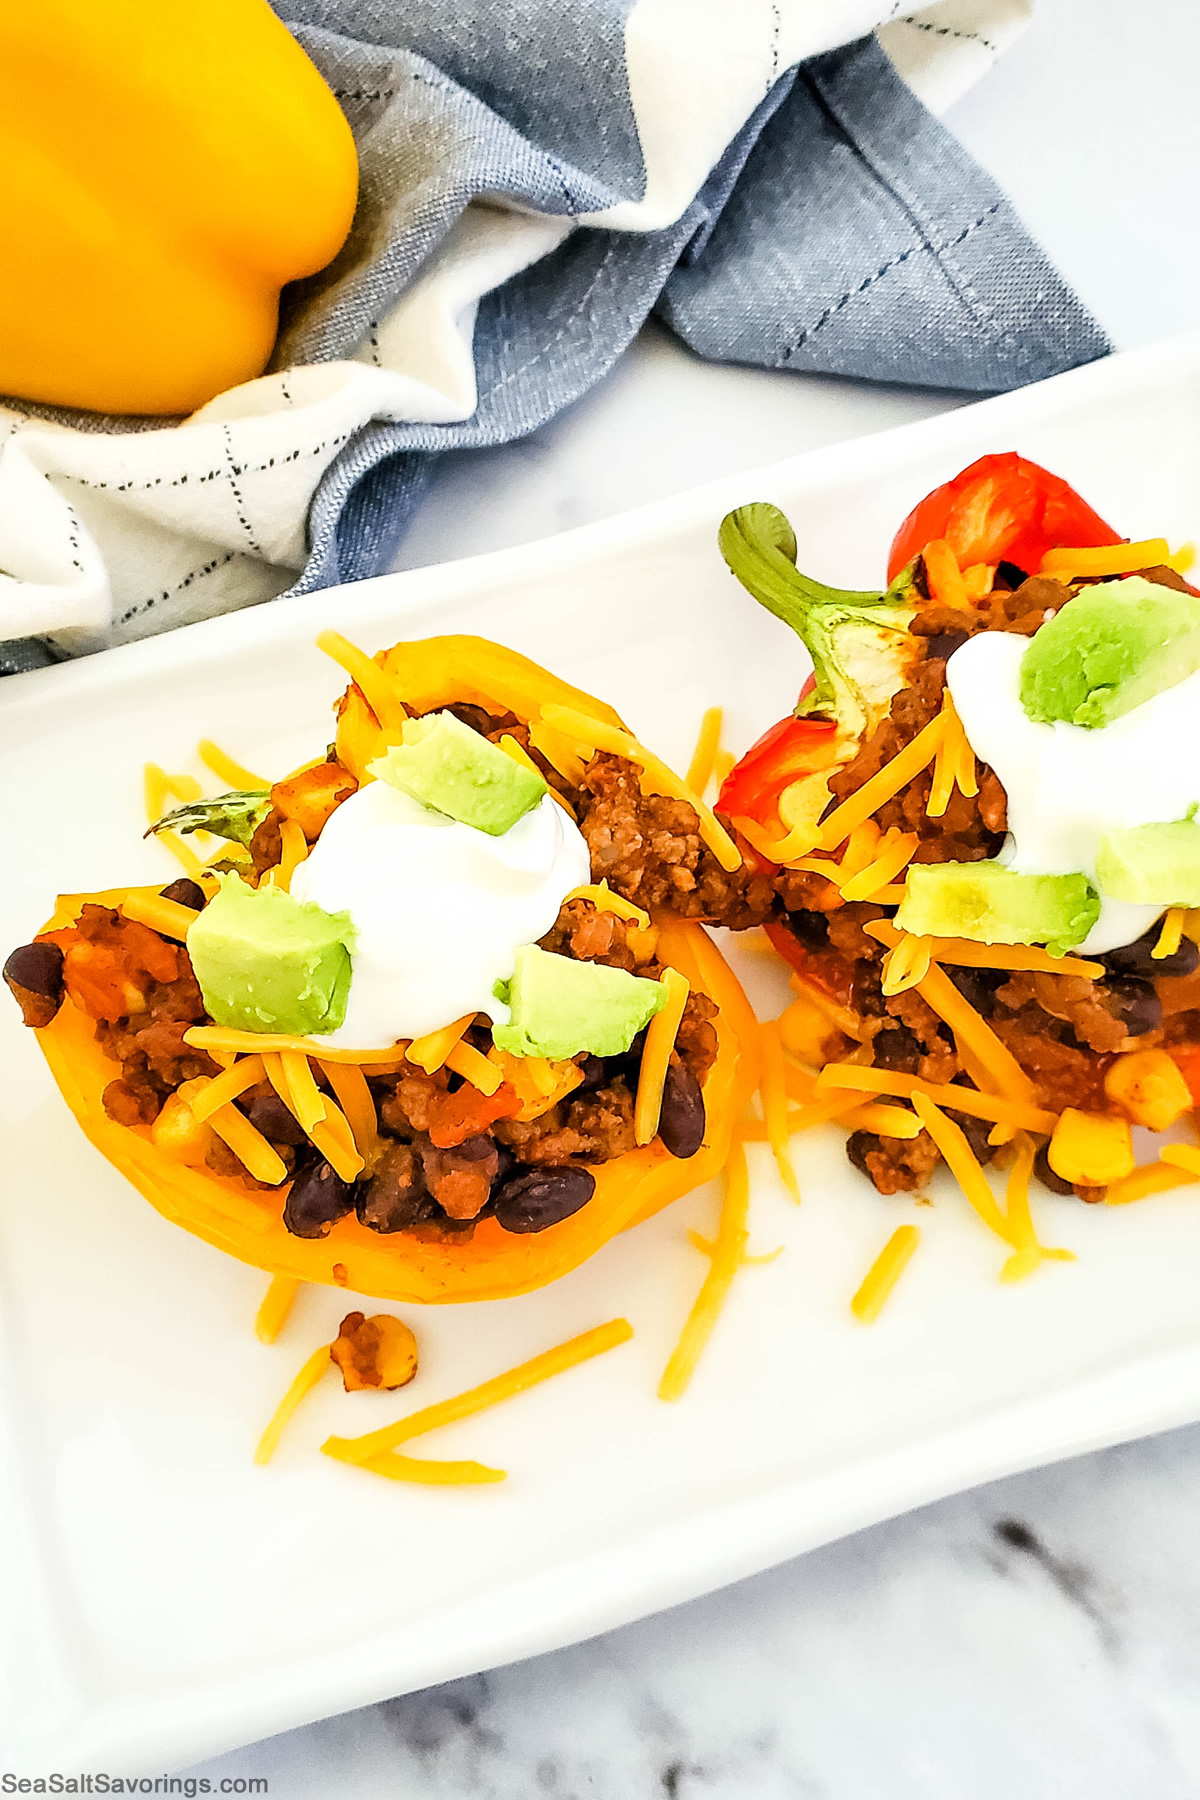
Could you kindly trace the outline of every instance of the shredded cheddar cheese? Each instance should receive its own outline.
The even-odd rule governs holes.
[[[233,790],[251,790],[268,788],[271,784],[264,778],[251,771],[228,755],[212,741],[206,738],[197,744],[197,755],[209,770]]]
[[[504,734],[499,741],[499,746],[510,759],[544,780],[543,773],[534,760],[517,740],[509,734]],[[547,783],[547,789],[553,799],[573,820],[576,816],[575,810],[562,794]]]
[[[736,845],[703,800],[696,794],[657,757],[626,731],[592,719],[572,708],[549,704],[542,708],[542,720],[553,728],[560,729],[593,751],[602,751],[622,757],[638,766],[645,781],[662,794],[689,804],[697,814],[700,836],[724,870],[731,871],[741,867],[742,857]]]
[[[1045,552],[1038,573],[1066,581],[1083,576],[1093,577],[1125,574],[1168,563],[1170,558],[1169,544],[1163,537],[1116,545],[1084,548],[1056,548]]]
[[[205,867],[199,857],[175,830],[168,828],[155,833],[156,841],[166,847],[181,865],[188,876],[198,877]]]
[[[384,1073],[401,1066],[405,1058],[405,1046],[397,1045],[393,1054],[379,1049],[361,1050],[330,1048],[316,1040],[287,1034],[249,1032],[222,1026],[192,1026],[185,1034],[185,1042],[212,1055],[294,1051],[304,1055],[343,1063],[364,1065],[373,1072]]]
[[[752,846],[771,862],[781,866],[798,866],[796,860],[807,855],[814,845],[816,834],[813,827],[799,826],[792,829],[781,839],[775,839],[759,823],[744,816],[737,816],[734,821],[736,829]]]
[[[284,1429],[301,1403],[334,1365],[330,1353],[330,1347],[327,1343],[313,1352],[306,1360],[287,1389],[259,1441],[254,1454],[255,1465],[264,1465],[271,1459]]]
[[[637,1145],[649,1144],[658,1131],[667,1070],[690,990],[688,979],[678,970],[667,966],[659,978],[667,997],[647,1027],[634,1110],[634,1134]]]
[[[911,861],[919,842],[918,834],[891,828],[880,840],[876,854],[860,871],[841,883],[841,897],[845,902],[868,901],[874,899],[878,891],[894,881]]]
[[[1165,914],[1159,936],[1151,952],[1152,959],[1161,960],[1172,956],[1178,951],[1183,934],[1186,917],[1186,909],[1179,907],[1172,907]]]
[[[500,1070],[485,1056],[468,1044],[460,1041],[450,1050],[445,1060],[445,1066],[457,1073],[484,1095],[489,1097],[497,1091],[503,1080]]]
[[[934,772],[926,812],[928,817],[942,817],[945,813],[955,785],[967,797],[974,797],[978,792],[974,755],[954,706],[949,687],[944,690],[942,706],[948,721],[946,733],[935,757]]]
[[[365,1166],[370,1167],[378,1151],[378,1123],[375,1102],[361,1066],[342,1064],[321,1057],[320,1066],[335,1095],[352,1133],[355,1146]]]
[[[723,721],[723,710],[719,705],[707,709],[703,715],[695,746],[685,779],[685,785],[693,793],[703,796],[712,777],[715,760],[719,747]]]
[[[346,671],[357,686],[385,733],[400,733],[408,714],[390,678],[380,664],[336,631],[326,630],[317,635],[316,646]]]
[[[165,776],[167,794],[183,803],[191,803],[201,798],[202,786],[198,778],[182,773],[167,772]]]
[[[1099,962],[1070,956],[1055,956],[1034,946],[987,945],[970,940],[950,938],[929,938],[931,960],[936,963],[949,963],[958,966],[1079,976],[1089,979],[1099,979],[1104,973],[1104,965]],[[900,934],[890,920],[878,919],[865,922],[863,930],[887,946],[893,947],[900,942]]]
[[[193,1116],[202,1123],[221,1107],[234,1100],[264,1079],[264,1066],[262,1056],[250,1056],[235,1063],[219,1076],[212,1079],[206,1088],[196,1093],[190,1103]]]
[[[574,788],[580,787],[584,774],[584,764],[568,737],[540,720],[531,720],[527,727],[531,743],[558,774]]]
[[[859,1106],[842,1122],[850,1124],[851,1129],[864,1129],[883,1137],[889,1137],[902,1140],[912,1140],[920,1134],[920,1122],[912,1112],[905,1108],[879,1103],[867,1102]]]
[[[982,1017],[963,997],[948,976],[936,964],[932,964],[915,989],[951,1029],[962,1055],[964,1048],[989,1075],[1001,1092],[1012,1098],[1033,1101],[1035,1097],[1035,1086],[1020,1065]],[[975,1078],[973,1068],[967,1070]]]
[[[283,891],[288,891],[296,868],[308,857],[308,844],[302,827],[294,820],[285,819],[281,825],[281,862],[271,873],[270,878],[275,886]]]
[[[272,1145],[232,1103],[227,1103],[211,1115],[207,1122],[243,1165],[251,1176],[267,1185],[277,1186],[288,1178],[286,1166]]]
[[[996,572],[996,566],[978,563],[969,566],[962,571],[963,583],[970,600],[981,599],[991,592]]]
[[[948,716],[944,711],[939,713],[905,747],[826,819],[820,829],[820,846],[827,850],[836,849],[856,826],[871,816],[933,761],[948,729]]]
[[[985,1225],[1013,1249],[1022,1247],[1014,1241],[1008,1221],[1001,1212],[981,1167],[961,1129],[925,1095],[918,1091],[913,1094],[912,1102],[922,1122],[972,1208]]]
[[[413,1040],[408,1049],[408,1060],[430,1074],[444,1066],[451,1051],[460,1041],[468,1028],[473,1024],[476,1014],[465,1015],[449,1024]]]
[[[725,1171],[725,1195],[709,1268],[657,1389],[661,1400],[676,1401],[683,1395],[719,1317],[732,1284],[744,1258],[748,1239],[749,1180],[745,1157],[739,1145],[734,1147]]]
[[[152,825],[158,822],[166,810],[167,787],[166,774],[160,766],[152,762],[147,762],[143,769],[143,788],[144,806],[147,823]]]
[[[266,1293],[258,1309],[255,1319],[255,1334],[260,1342],[269,1345],[276,1341],[290,1314],[301,1283],[297,1278],[283,1275],[275,1275],[271,1279]]]
[[[1016,1136],[1015,1155],[1006,1186],[1005,1212],[1011,1238],[1017,1248],[1001,1269],[1000,1281],[1010,1283],[1023,1279],[1030,1274],[1045,1260],[1073,1261],[1075,1255],[1068,1250],[1046,1247],[1040,1243],[1034,1227],[1029,1200],[1029,1185],[1035,1158],[1035,1147],[1028,1135],[1023,1131]]]
[[[882,993],[889,997],[899,994],[919,985],[929,973],[931,961],[931,946],[929,937],[900,934],[897,942],[888,952],[883,961],[881,975]]]
[[[326,1118],[326,1101],[318,1089],[308,1057],[291,1049],[279,1053],[279,1062],[288,1092],[291,1109],[303,1129],[311,1135],[313,1128]]]
[[[1047,1135],[1053,1131],[1058,1115],[1033,1105],[954,1084],[932,1084],[912,1075],[845,1063],[835,1063],[824,1066],[816,1080],[817,1093],[841,1088],[905,1098],[920,1092],[936,1104],[976,1117]]]
[[[733,752],[722,749],[717,751],[714,758],[713,779],[718,791],[734,768],[738,759]]]
[[[1185,1172],[1194,1178],[1200,1178],[1200,1147],[1176,1143],[1165,1146],[1159,1153],[1161,1162],[1171,1167]]]
[[[946,539],[933,539],[925,547],[922,556],[926,581],[930,596],[936,604],[961,611],[970,611],[971,603],[958,562]]]
[[[434,1404],[391,1425],[356,1438],[332,1436],[320,1446],[324,1454],[378,1473],[392,1473],[398,1479],[408,1478],[380,1462],[401,1444],[480,1412],[513,1397],[550,1378],[632,1339],[633,1330],[626,1319],[615,1319],[535,1357],[526,1362],[459,1395]],[[486,1479],[503,1479],[503,1472],[492,1472]]]
[[[1107,1205],[1123,1205],[1200,1180],[1200,1174],[1161,1162],[1136,1167],[1131,1174],[1109,1185],[1105,1191],[1103,1203]]]
[[[873,1323],[877,1318],[920,1242],[920,1229],[911,1223],[896,1228],[872,1264],[850,1303],[851,1313],[862,1323]]]
[[[781,1244],[771,1251],[763,1253],[752,1254],[747,1251],[742,1255],[741,1267],[765,1266],[775,1262],[784,1252],[785,1246]],[[707,1237],[693,1229],[689,1229],[686,1234],[689,1242],[703,1254],[711,1259],[714,1254],[716,1246],[716,1239]]]
[[[791,1161],[788,1147],[787,1092],[784,1054],[778,1019],[761,1023],[761,1066],[760,1089],[766,1132],[780,1176],[793,1200],[799,1205],[801,1196],[798,1180]]]
[[[312,1127],[309,1134],[313,1143],[343,1181],[352,1182],[363,1172],[364,1160],[357,1148],[349,1124],[340,1110],[326,1102],[326,1117]]]
[[[336,1460],[354,1461],[355,1465],[395,1481],[429,1485],[451,1486],[489,1484],[507,1479],[507,1472],[470,1460],[451,1461],[409,1457],[396,1452],[389,1452],[360,1463],[344,1455],[340,1448],[332,1447],[325,1452]],[[334,1446],[339,1441],[331,1439],[329,1443]]]
[[[197,911],[157,894],[131,894],[120,903],[120,911],[126,918],[146,926],[164,936],[181,942],[186,940],[188,929],[199,915]]]
[[[598,884],[587,884],[571,890],[562,902],[564,906],[577,899],[587,900],[599,911],[607,911],[627,921],[633,922],[644,929],[650,927],[651,921],[649,914],[632,902],[611,890],[606,879]]]

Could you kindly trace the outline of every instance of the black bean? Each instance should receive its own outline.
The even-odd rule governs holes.
[[[698,1152],[703,1142],[706,1125],[705,1105],[699,1082],[684,1062],[673,1060],[668,1066],[663,1091],[659,1127],[659,1135],[665,1148],[677,1159],[688,1159]]]
[[[926,639],[926,659],[947,659],[968,640],[970,634],[964,631],[949,631],[935,634]]]
[[[922,1048],[915,1034],[903,1024],[894,1024],[879,1031],[872,1042],[873,1064],[877,1068],[909,1074],[916,1074],[922,1054]]]
[[[1001,560],[997,566],[996,574],[999,580],[1004,583],[1013,591],[1019,589],[1028,578],[1026,572],[1017,565],[1007,560]]]
[[[1200,961],[1200,951],[1190,938],[1182,939],[1178,949],[1172,956],[1158,960],[1154,959],[1152,952],[1161,932],[1161,922],[1156,922],[1147,933],[1133,943],[1105,953],[1099,958],[1113,974],[1138,976],[1147,979],[1159,976],[1184,976],[1192,974]]]
[[[355,1186],[341,1179],[325,1159],[320,1158],[301,1164],[294,1177],[284,1206],[283,1221],[290,1234],[306,1239],[323,1238],[333,1224],[353,1209],[355,1204]]]
[[[847,1139],[845,1146],[846,1154],[850,1163],[869,1179],[873,1179],[866,1160],[868,1155],[877,1152],[881,1149],[881,1140],[877,1135],[864,1130],[854,1131]]]
[[[165,899],[198,911],[204,908],[206,901],[204,890],[197,882],[186,877],[180,877],[162,890],[161,897]]]
[[[35,942],[20,947],[11,953],[3,966],[3,977],[20,1006],[24,1023],[31,1028],[43,1028],[53,1021],[61,1005],[64,991],[63,978],[63,953],[55,943]]]
[[[6,960],[3,969],[3,977],[10,985],[23,987],[30,992],[50,998],[62,998],[64,954],[56,943],[37,941],[16,948]]]
[[[298,1147],[308,1142],[307,1135],[290,1110],[275,1093],[257,1096],[244,1102],[244,1108],[250,1121],[261,1134],[274,1144]]]
[[[1111,977],[1105,986],[1117,1002],[1119,1014],[1128,1036],[1135,1037],[1158,1029],[1162,1026],[1163,1013],[1162,1004],[1151,982],[1129,976]]]
[[[583,1167],[558,1166],[529,1171],[506,1182],[495,1196],[495,1218],[505,1231],[522,1234],[537,1232],[558,1224],[578,1211],[590,1200],[595,1188],[594,1175]]]
[[[580,1065],[583,1077],[575,1092],[582,1094],[594,1091],[605,1084],[607,1071],[604,1060],[597,1056],[588,1054]]]
[[[494,1200],[516,1168],[517,1160],[513,1151],[508,1147],[497,1142],[495,1146],[498,1162],[497,1172],[493,1179],[489,1207],[494,1213]]]
[[[1074,1196],[1074,1186],[1055,1172],[1050,1165],[1047,1146],[1043,1146],[1037,1152],[1034,1163],[1034,1172],[1040,1182],[1053,1193],[1065,1196]]]
[[[995,992],[1008,978],[1007,972],[948,965],[946,971],[955,987],[975,1010],[986,1016],[992,1012]]]
[[[796,909],[785,914],[787,927],[803,947],[814,950],[822,947],[828,942],[828,916],[823,912],[804,909]]]

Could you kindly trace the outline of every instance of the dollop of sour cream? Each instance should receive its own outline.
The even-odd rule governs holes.
[[[1085,873],[1095,883],[1095,857],[1100,837],[1109,830],[1182,819],[1200,798],[1200,670],[1102,728],[1090,729],[1065,723],[1039,723],[1029,719],[1020,701],[1020,664],[1029,640],[1011,633],[986,632],[969,639],[947,661],[947,684],[968,740],[976,755],[992,767],[1006,792],[1009,838],[998,859],[1019,872],[1037,874]],[[1100,953],[1135,941],[1166,909],[1117,901],[1101,895],[1101,914],[1078,953]]]
[[[467,1013],[480,1012],[495,1022],[508,1022],[509,1010],[494,996],[494,984],[513,975],[517,948],[537,941],[553,924],[568,892],[590,881],[590,856],[580,831],[549,794],[502,836],[493,836],[431,810],[381,780],[361,788],[334,811],[307,859],[297,867],[290,886],[295,897],[331,912],[348,911],[356,931],[347,1009],[342,1026],[322,1039],[332,1047],[384,1048],[443,1026]]]

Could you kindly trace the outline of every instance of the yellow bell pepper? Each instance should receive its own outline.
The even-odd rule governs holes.
[[[356,150],[346,119],[319,71],[263,0],[40,0],[36,5],[0,7],[0,340],[0,393],[91,410],[168,415],[192,412],[219,392],[262,373],[276,336],[280,287],[324,268],[345,242],[358,192]]]
[[[535,1290],[580,1265],[613,1237],[715,1176],[727,1163],[735,1127],[758,1084],[758,1029],[746,996],[713,940],[694,921],[661,919],[657,957],[686,976],[690,990],[716,1002],[717,1055],[702,1084],[707,1127],[700,1151],[686,1160],[673,1157],[658,1139],[592,1168],[596,1188],[589,1203],[572,1216],[538,1234],[508,1234],[493,1217],[480,1222],[470,1242],[426,1241],[408,1233],[378,1234],[349,1214],[318,1240],[289,1234],[281,1217],[283,1187],[254,1191],[240,1180],[190,1162],[194,1145],[186,1121],[174,1116],[158,1129],[120,1125],[104,1111],[103,1092],[119,1071],[95,1037],[95,1021],[65,999],[52,1023],[38,1032],[39,1043],[61,1092],[91,1142],[166,1217],[215,1246],[276,1276],[341,1286],[394,1301],[436,1303],[498,1299]],[[576,706],[593,717],[620,723],[615,711],[515,652],[476,637],[446,636],[398,644],[376,659],[400,703],[419,711],[462,702],[505,707],[528,723],[546,703]],[[357,772],[386,747],[386,732],[353,684],[338,709],[338,757]],[[48,930],[71,924],[85,903],[119,906],[129,889],[61,896]]]

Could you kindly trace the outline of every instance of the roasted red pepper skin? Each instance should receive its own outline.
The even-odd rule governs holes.
[[[1013,452],[984,456],[927,496],[903,522],[892,544],[888,564],[889,582],[934,539],[946,539],[962,568],[1009,561],[1030,575],[1037,573],[1045,552],[1053,548],[1110,545],[1124,541],[1064,480],[1025,458]]]
[[[790,783],[827,765],[837,737],[837,725],[831,720],[790,716],[774,724],[743,756],[723,782],[716,808],[728,818],[746,817],[762,823],[772,803]]]
[[[770,942],[783,959],[798,973],[805,974],[806,951],[786,925],[778,920],[768,920],[763,928]]]

